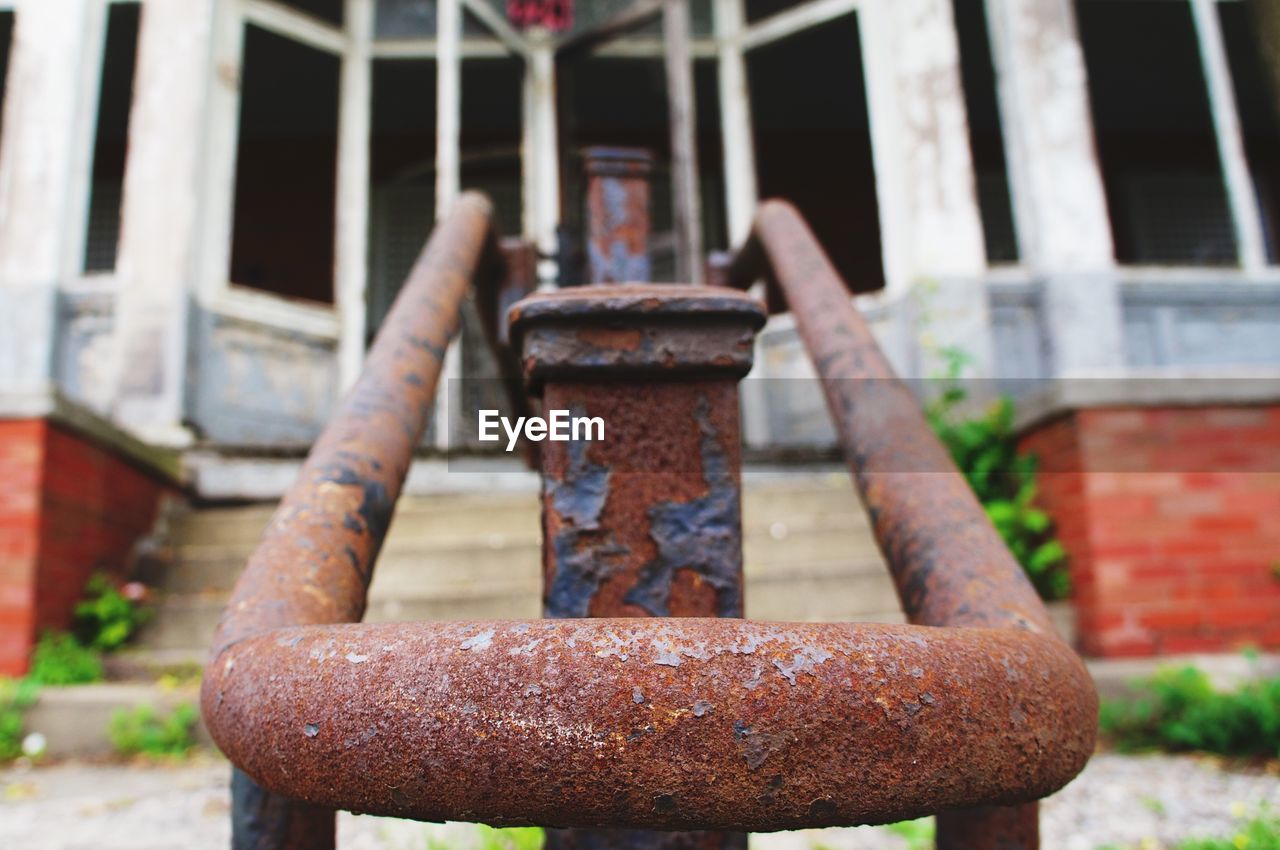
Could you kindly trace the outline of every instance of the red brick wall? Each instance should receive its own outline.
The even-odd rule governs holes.
[[[1280,406],[1187,408],[1108,408],[1080,410],[1035,428],[1024,437],[1022,447],[1040,456],[1042,505],[1050,512],[1071,558],[1081,650],[1096,656],[1123,656],[1233,650],[1245,646],[1280,648],[1280,435]]]
[[[5,484],[0,496],[0,676],[24,673],[31,643],[42,629],[67,629],[88,576],[99,570],[123,574],[136,541],[151,529],[167,486],[115,454],[62,427],[43,420],[0,421],[0,480]]]
[[[41,513],[41,491],[43,476],[45,422],[38,420],[0,421],[0,675],[21,673],[24,669],[35,626],[36,590],[34,578],[39,549]]]

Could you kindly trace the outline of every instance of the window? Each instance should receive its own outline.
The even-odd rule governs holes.
[[[987,259],[990,264],[1016,262],[1019,257],[1012,210],[999,107],[983,0],[953,0],[953,10],[960,51],[962,76],[978,202],[982,221]]]
[[[344,16],[344,0],[276,0],[284,5],[338,27],[343,26]]]
[[[1236,262],[1236,243],[1190,5],[1184,2],[1150,2],[1146,0],[1077,0],[1078,21],[1085,57],[1098,152],[1105,186],[1117,259],[1124,264],[1230,264]]]
[[[250,25],[245,34],[236,175],[231,268],[232,282],[289,297],[327,303],[333,302],[337,133],[340,62],[339,58]]]
[[[436,94],[436,65],[431,60],[375,61],[373,68],[370,164],[371,176],[370,271],[368,280],[367,339],[379,328],[394,298],[422,248],[435,220]]]
[[[745,57],[752,96],[752,115],[760,198],[783,197],[794,203],[810,224],[840,273],[856,293],[883,288],[879,218],[857,16],[847,15],[753,50]]]
[[[129,119],[132,102],[141,6],[135,3],[112,3],[109,7],[93,155],[92,176],[83,268],[86,273],[109,272],[115,269],[120,231],[122,192],[125,169]]]
[[[3,127],[3,102],[6,85],[15,14],[11,11],[0,11],[0,131]]]

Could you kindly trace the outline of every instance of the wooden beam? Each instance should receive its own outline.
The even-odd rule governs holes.
[[[438,44],[436,38],[405,38],[375,41],[372,50],[373,58],[379,60],[396,60],[435,59],[438,54]],[[511,54],[501,43],[493,39],[464,38],[460,43],[459,52],[463,59],[508,59]]]
[[[438,54],[436,38],[404,38],[375,41],[373,48],[373,58],[380,60],[434,59]],[[664,54],[663,40],[659,37],[639,37],[596,45],[591,52],[597,56],[615,58],[661,58]],[[461,43],[460,52],[464,60],[479,59],[505,59],[511,56],[510,51],[495,38],[464,37]],[[707,37],[691,41],[691,52],[695,59],[715,59],[718,53],[715,41]]]
[[[856,11],[861,0],[816,0],[776,14],[743,29],[740,38],[740,45],[743,50],[749,50],[767,44]]]
[[[663,12],[663,25],[666,50],[666,70],[671,140],[671,175],[673,192],[677,277],[682,283],[701,284],[704,278],[701,223],[701,204],[696,145],[696,107],[694,97],[693,68],[689,37],[689,12],[687,0],[666,0]]]
[[[484,0],[462,0],[464,8],[492,32],[497,39],[511,52],[523,58],[528,61],[530,57],[530,45],[507,21],[498,14],[494,7]]]
[[[348,39],[344,31],[322,20],[269,0],[243,0],[244,17],[247,22],[325,52],[341,55],[347,49]]]
[[[663,12],[665,0],[636,0],[633,4],[601,23],[584,31],[566,36],[557,44],[556,52],[559,57],[590,50],[646,23]]]

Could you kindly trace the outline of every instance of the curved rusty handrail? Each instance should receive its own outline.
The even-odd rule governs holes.
[[[280,793],[325,805],[400,817],[585,827],[594,826],[755,831],[895,821],[957,806],[1026,802],[1060,788],[1082,768],[1092,749],[1089,708],[1075,697],[1089,682],[1082,665],[1061,641],[1002,629],[953,629],[871,624],[778,624],[726,619],[594,619],[353,625],[271,631],[230,647],[207,675],[206,695],[223,702],[206,713],[213,735],[233,762]]]
[[[441,624],[357,625],[369,572],[422,424],[462,295],[485,250],[488,213],[486,202],[470,197],[438,228],[372,351],[364,375],[311,454],[242,577],[221,626],[201,692],[205,720],[218,745],[256,784],[308,804],[411,817],[561,825],[755,830],[888,821],[953,807],[1023,803],[1058,789],[1082,768],[1093,747],[1097,698],[1081,661],[1055,636],[1044,608],[927,427],[913,398],[893,376],[835,273],[793,209],[765,204],[749,252],[769,261],[787,293],[825,383],[847,453],[911,619],[929,626],[774,624],[735,620],[502,621]],[[903,473],[917,468],[952,471],[924,479]]]

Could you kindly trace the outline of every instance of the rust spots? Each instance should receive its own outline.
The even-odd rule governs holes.
[[[634,351],[639,348],[644,336],[642,331],[634,328],[626,329],[599,327],[588,327],[577,331],[577,336],[580,341],[590,346],[621,351]]]
[[[868,624],[780,624],[692,618],[688,619],[606,619],[315,626],[253,635],[226,648],[205,676],[202,699],[211,734],[231,760],[271,791],[317,804],[401,817],[669,829],[770,830],[894,820],[950,807],[1026,802],[1051,792],[1075,775],[1093,750],[1097,704],[1081,661],[1059,640],[1010,629],[938,628]],[[827,659],[790,679],[774,664],[795,665],[795,659]],[[1020,688],[1007,687],[1008,668],[1019,673]],[[351,654],[369,658],[363,665],[343,662]],[[1015,726],[1008,719],[1015,707],[1025,719]],[[300,733],[308,723],[318,727],[314,738]],[[649,663],[655,658],[678,659],[678,665]],[[672,807],[653,803],[665,794]]]

